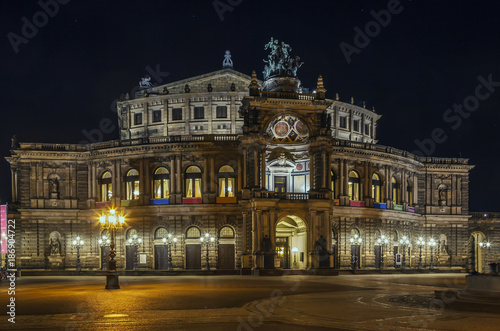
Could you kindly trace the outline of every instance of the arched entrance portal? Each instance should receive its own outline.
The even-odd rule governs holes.
[[[276,256],[275,267],[286,269],[306,269],[307,265],[307,237],[306,224],[301,218],[292,215],[288,215],[279,220],[276,226]]]
[[[485,242],[485,235],[481,232],[472,232],[470,240],[470,250],[472,266],[473,271],[476,272],[482,273],[484,268],[483,259],[483,249],[480,244],[481,243]]]

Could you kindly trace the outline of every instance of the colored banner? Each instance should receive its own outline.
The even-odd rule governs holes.
[[[0,226],[1,246],[0,253],[2,254],[6,254],[7,252],[7,205],[1,205],[0,208]]]

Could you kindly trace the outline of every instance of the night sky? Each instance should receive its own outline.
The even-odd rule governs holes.
[[[89,138],[83,133],[97,128],[106,117],[118,124],[111,105],[120,95],[132,91],[140,79],[160,67],[162,84],[221,69],[225,49],[232,51],[235,70],[248,74],[255,69],[262,80],[263,59],[268,56],[263,46],[273,37],[292,45],[292,55],[298,55],[305,63],[298,73],[304,87],[314,88],[319,74],[323,74],[328,99],[339,93],[340,100],[348,102],[352,96],[357,104],[365,103],[383,116],[379,122],[379,143],[410,151],[418,149],[415,140],[431,139],[433,131],[442,129],[447,138],[426,154],[433,156],[469,158],[476,167],[471,173],[470,207],[472,211],[500,211],[497,186],[500,182],[499,159],[500,57],[498,13],[500,6],[496,1],[409,1],[355,1],[349,0],[297,1],[219,0],[219,13],[214,7],[214,1],[144,1],[110,0],[102,1],[60,0],[59,8],[48,7],[53,17],[39,13],[43,10],[38,1],[3,1],[0,8],[1,42],[1,78],[0,103],[3,127],[0,131],[0,152],[3,157],[10,155],[10,138],[15,133],[20,142],[78,143]],[[10,201],[10,171],[7,161],[0,163],[0,200]],[[393,14],[380,16],[384,26],[375,23],[373,11],[387,10],[389,6]],[[453,112],[454,104],[464,104],[462,115]],[[114,129],[104,140],[118,139],[118,130]],[[39,26],[35,32],[24,26],[32,24],[35,19]],[[354,36],[367,29],[369,39]],[[340,45],[352,52],[347,59]],[[491,81],[476,92],[481,81]],[[42,0],[53,4],[56,0]]]

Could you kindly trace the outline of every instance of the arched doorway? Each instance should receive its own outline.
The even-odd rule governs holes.
[[[484,242],[486,238],[484,234],[480,231],[471,233],[470,242],[470,248],[472,271],[482,273],[484,268],[483,257],[483,248],[480,244]]]
[[[275,247],[276,251],[276,256],[275,267],[286,269],[306,269],[307,265],[307,230],[305,222],[299,217],[292,215],[288,215],[280,219],[276,225],[276,243]]]

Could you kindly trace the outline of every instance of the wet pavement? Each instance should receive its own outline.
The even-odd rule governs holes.
[[[247,276],[120,276],[121,290],[104,290],[105,277],[99,276],[22,277],[16,280],[16,324],[8,323],[6,312],[9,297],[7,293],[8,283],[0,283],[0,306],[5,307],[0,318],[0,329],[37,330],[225,330],[381,330],[420,330],[424,329],[441,330],[498,330],[500,323],[500,308],[481,311],[468,311],[467,305],[459,305],[434,299],[434,290],[443,290],[452,293],[465,287],[465,274],[427,274],[423,275],[368,275],[263,277]],[[453,296],[444,296],[445,301],[453,300]]]

